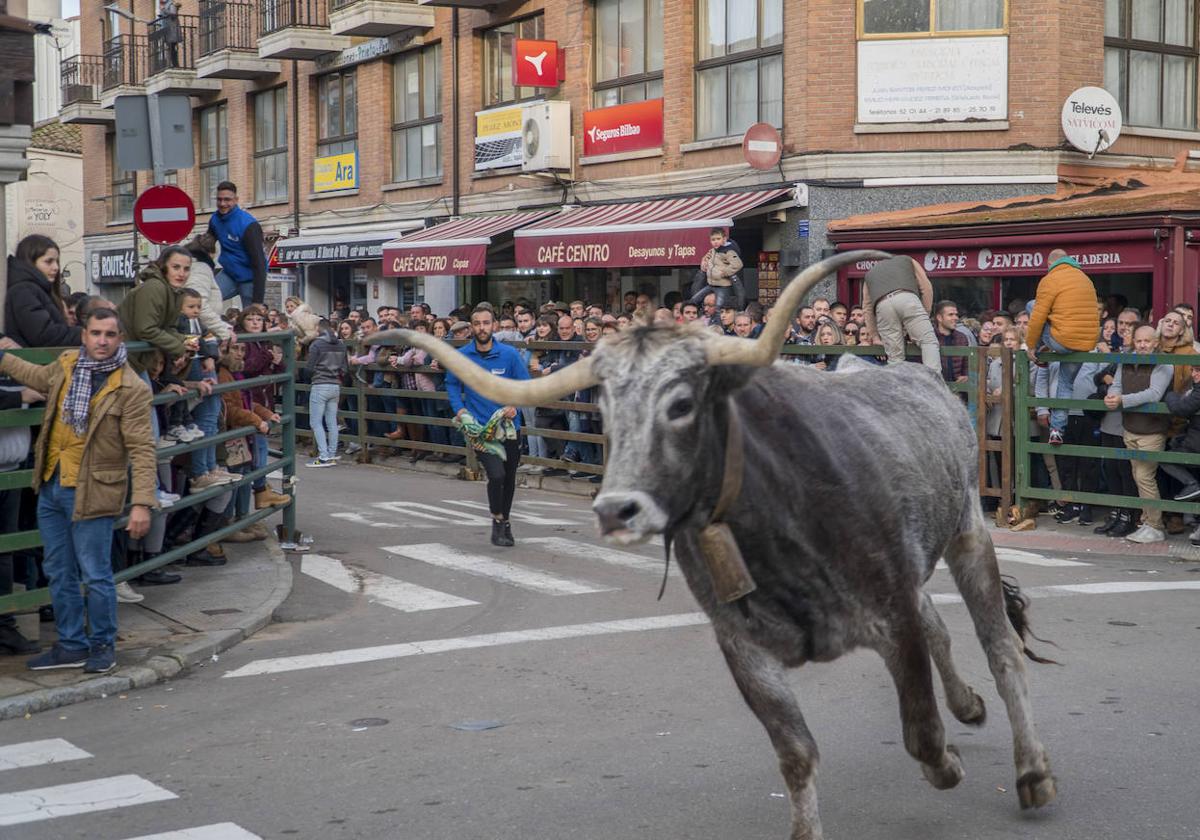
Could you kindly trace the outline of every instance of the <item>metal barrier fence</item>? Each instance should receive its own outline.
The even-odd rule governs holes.
[[[264,36],[290,27],[313,28],[324,28],[328,26],[328,9],[327,0],[262,0],[260,8],[260,20],[259,35]]]
[[[1009,359],[1002,394],[991,394],[986,386],[989,348],[943,347],[944,357],[967,359],[966,381],[947,384],[952,391],[962,394],[978,434],[980,451],[980,494],[997,499],[1001,509],[1008,509],[1013,500],[1012,439],[1012,377],[1011,352],[991,347],[991,356]],[[466,478],[478,478],[480,474],[474,450],[464,444],[450,445],[405,438],[396,440],[369,433],[369,423],[454,428],[447,405],[445,414],[405,413],[370,409],[387,400],[419,400],[440,405],[449,402],[445,391],[371,387],[356,375],[352,385],[343,387],[337,418],[354,423],[354,432],[340,435],[339,439],[358,444],[357,461],[371,462],[371,446],[418,452],[433,452],[463,459]],[[573,432],[567,429],[521,424],[521,437],[591,444],[597,448],[599,462],[592,464],[559,458],[522,456],[522,464],[571,472],[584,476],[603,475],[608,440],[602,432]],[[787,345],[780,349],[783,358],[835,355],[879,356],[883,348],[871,347]],[[544,412],[578,412],[599,423],[599,405],[593,402],[554,401],[535,407]],[[370,379],[375,373],[445,375],[439,368],[427,366],[396,368],[387,363],[357,366]],[[553,341],[516,344],[519,348],[538,353],[558,350],[587,351],[593,346],[589,343]],[[986,411],[993,406],[1000,414],[1000,434],[991,440],[986,434]],[[307,399],[294,408],[297,415],[308,416]],[[309,393],[310,385],[297,383],[296,394]],[[311,441],[311,431],[298,428],[297,436]],[[997,455],[998,469],[989,469],[989,454]],[[386,349],[401,355],[406,348],[400,346]],[[455,341],[452,346],[461,346],[467,342]],[[919,356],[916,347],[909,354]]]
[[[288,408],[294,404],[295,356],[295,336],[288,331],[237,335],[241,342],[265,341],[282,345],[285,372],[213,385],[212,394],[268,385],[282,385],[280,420],[282,443],[282,456],[242,475],[237,482],[221,485],[186,495],[168,510],[174,512],[198,505],[281,469],[283,474],[283,491],[293,496],[293,501],[286,505],[253,510],[218,530],[166,551],[153,558],[129,567],[114,575],[116,582],[125,581],[174,562],[267,517],[283,512],[283,536],[288,540],[295,532],[295,495],[287,492],[294,487],[295,416]],[[178,456],[239,437],[251,436],[258,431],[252,426],[243,426],[193,441],[157,450],[157,462],[169,462]],[[49,590],[42,588],[0,597],[0,614],[29,611],[50,602]],[[37,529],[0,535],[0,555],[23,551],[42,545]],[[40,425],[43,418],[43,408],[0,410],[0,428]],[[0,473],[0,490],[31,487],[33,478],[32,469]],[[43,364],[55,361],[64,348],[5,351],[32,362]],[[192,389],[185,394],[162,393],[154,397],[153,405],[167,405],[201,395]],[[126,345],[130,351],[150,349],[145,342],[131,342]],[[122,516],[116,524],[117,529],[125,527],[127,518]]]
[[[201,56],[207,56],[224,49],[257,51],[253,4],[243,2],[221,2],[217,0],[209,0],[200,6],[199,51]]]
[[[1144,499],[1138,496],[1038,487],[1032,486],[1030,457],[1034,455],[1097,459],[1104,461],[1147,461],[1157,464],[1176,464],[1188,467],[1200,467],[1200,455],[1179,452],[1136,450],[1096,446],[1064,444],[1056,446],[1032,440],[1028,434],[1016,434],[1016,496],[1018,505],[1024,500],[1044,500],[1135,509],[1148,508],[1171,512],[1200,514],[1200,503],[1175,501],[1171,499]],[[1014,416],[1019,420],[1028,416],[1030,411],[1038,407],[1053,409],[1109,411],[1102,400],[1080,400],[1033,396],[1030,387],[1030,373],[1027,354],[1021,351],[1016,354],[1014,394]],[[1039,362],[1103,362],[1107,364],[1158,364],[1200,366],[1200,354],[1067,353],[1038,355]],[[1164,402],[1157,402],[1134,408],[1121,408],[1122,413],[1171,415]]]
[[[99,95],[104,79],[104,57],[97,55],[80,55],[63,60],[60,73],[60,87],[63,106],[79,103],[98,101]]]

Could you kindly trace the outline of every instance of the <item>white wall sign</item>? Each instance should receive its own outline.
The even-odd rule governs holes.
[[[1109,92],[1102,88],[1089,86],[1077,89],[1066,99],[1061,114],[1061,121],[1064,134],[1073,147],[1091,156],[1110,147],[1119,137],[1122,126],[1122,117],[1119,104]]]
[[[1007,118],[1007,100],[1008,38],[1004,36],[858,41],[858,123],[894,123],[959,122],[970,120],[1002,120]]]

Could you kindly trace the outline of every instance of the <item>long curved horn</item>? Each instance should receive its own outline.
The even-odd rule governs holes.
[[[592,360],[586,357],[563,369],[537,379],[527,380],[513,380],[496,376],[467,358],[454,347],[442,340],[426,334],[406,329],[378,331],[364,341],[365,345],[408,345],[418,347],[437,359],[443,368],[455,374],[467,387],[488,399],[505,405],[532,406],[556,400],[564,396],[597,384],[591,369]]]
[[[715,336],[707,343],[707,357],[710,364],[717,365],[738,364],[756,366],[769,366],[777,357],[795,313],[805,294],[822,279],[845,265],[864,260],[880,260],[892,257],[889,253],[873,250],[859,250],[837,254],[805,269],[786,285],[772,311],[772,316],[756,341],[727,336]]]

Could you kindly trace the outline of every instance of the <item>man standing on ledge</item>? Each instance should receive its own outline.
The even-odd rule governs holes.
[[[491,543],[498,546],[511,546],[515,544],[509,520],[520,457],[519,425],[520,417],[516,407],[499,405],[470,390],[451,372],[446,372],[445,387],[457,422],[468,442],[478,453],[479,460],[487,475],[487,490],[489,507],[493,520]],[[489,304],[483,303],[473,309],[470,323],[473,340],[458,351],[494,375],[517,380],[526,380],[531,378],[517,348],[492,341],[496,323],[494,309]]]
[[[874,265],[866,274],[863,284],[863,311],[866,324],[873,334],[878,336],[886,352],[888,365],[905,362],[905,339],[906,335],[919,345],[923,364],[936,371],[941,371],[939,344],[929,314],[933,305],[933,288],[922,267],[908,256],[893,256]]]
[[[208,230],[220,243],[219,261],[222,269],[216,278],[224,299],[230,299],[236,294],[240,295],[243,309],[254,303],[264,304],[267,271],[262,230],[254,216],[238,206],[237,186],[229,181],[223,181],[217,186],[216,199],[217,211],[210,217]]]
[[[33,487],[38,496],[37,519],[45,551],[44,565],[54,610],[58,640],[52,649],[27,661],[27,668],[37,670],[83,667],[87,673],[104,673],[114,668],[117,627],[117,603],[111,559],[113,525],[125,506],[132,463],[132,502],[126,529],[133,540],[143,537],[149,529],[151,509],[157,507],[156,451],[150,427],[151,391],[128,363],[117,311],[99,306],[88,313],[83,329],[81,349],[64,351],[55,361],[41,367],[0,351],[0,372],[46,396],[45,415],[35,447]]]

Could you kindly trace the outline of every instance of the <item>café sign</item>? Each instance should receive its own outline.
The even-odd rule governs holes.
[[[1053,247],[1035,248],[1013,247],[1009,248],[981,247],[952,249],[938,248],[908,253],[931,275],[1040,275],[1049,270],[1048,254]],[[1085,271],[1101,269],[1144,270],[1152,269],[1153,245],[1149,240],[1123,244],[1102,243],[1066,247],[1068,255],[1074,258]],[[849,273],[858,276],[864,274],[879,261],[862,259],[849,268]]]

